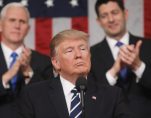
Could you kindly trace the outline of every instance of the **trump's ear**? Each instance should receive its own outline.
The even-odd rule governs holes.
[[[51,60],[53,66],[58,72],[60,69],[60,64],[59,60],[55,57],[52,57]]]

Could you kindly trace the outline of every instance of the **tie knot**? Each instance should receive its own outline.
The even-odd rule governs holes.
[[[75,96],[78,92],[76,88],[73,88],[71,91],[71,93],[75,94],[72,96]]]
[[[18,54],[15,52],[14,52],[10,55],[12,59],[12,60],[9,67],[10,69],[15,62],[17,58]]]
[[[15,52],[14,51],[11,55],[12,58],[15,59],[17,59],[15,58],[19,55]]]
[[[120,47],[121,46],[125,44],[121,42],[119,40],[116,44],[116,46]]]

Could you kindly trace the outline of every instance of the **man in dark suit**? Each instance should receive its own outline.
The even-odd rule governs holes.
[[[104,40],[91,48],[92,60],[92,67],[90,76],[93,76],[96,80],[97,85],[100,86],[101,84],[121,87],[126,97],[128,108],[129,106],[129,111],[133,114],[133,118],[144,118],[146,115],[151,118],[151,82],[150,78],[151,74],[151,55],[149,51],[151,48],[151,41],[146,39],[134,36],[127,31],[126,27],[126,23],[128,15],[127,11],[124,7],[123,0],[97,0],[95,7],[96,12],[97,16],[97,20],[100,25],[105,30],[106,36]],[[118,45],[121,44],[121,46]]]
[[[53,68],[50,62],[50,58],[30,49],[24,46],[24,38],[26,35],[29,29],[29,18],[30,16],[28,10],[22,4],[18,3],[11,3],[7,5],[1,10],[0,19],[1,43],[0,44],[0,117],[3,118],[13,118],[13,104],[15,100],[23,86],[33,83],[40,80],[49,79],[53,77]],[[16,57],[10,57],[14,55]]]
[[[59,33],[52,39],[51,44],[51,54],[52,64],[59,74],[57,78],[39,83],[29,86],[24,90],[18,103],[19,109],[18,118],[75,118],[82,118],[81,116],[82,112],[77,112],[73,111],[79,107],[80,111],[81,111],[80,104],[75,105],[74,110],[71,107],[75,97],[73,99],[74,94],[72,92],[73,89],[75,89],[75,84],[79,76],[87,77],[87,75],[90,69],[91,63],[90,58],[90,54],[88,40],[88,35],[83,32],[75,30],[66,30]],[[84,118],[128,118],[129,116],[126,111],[126,107],[123,101],[120,89],[115,87],[103,86],[98,89],[95,85],[90,90],[88,85],[85,95],[85,112]],[[70,115],[74,112],[76,112],[74,117]],[[79,93],[75,93],[79,97]]]

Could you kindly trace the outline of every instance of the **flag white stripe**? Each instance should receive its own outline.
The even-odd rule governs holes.
[[[36,41],[35,32],[35,19],[30,19],[29,23],[30,25],[30,29],[27,35],[28,36],[26,36],[24,41],[25,45],[28,45],[26,46],[32,49],[35,49],[35,39]]]
[[[71,18],[53,18],[53,24],[52,22],[53,26],[52,25],[53,32],[53,36],[59,32],[66,29],[70,29],[71,27]]]
[[[94,7],[96,0],[88,0],[88,4],[89,12],[88,10],[89,15],[88,13],[89,27],[90,41],[90,45],[93,45],[99,42],[103,39],[104,35],[104,32],[103,31],[97,23],[96,20],[96,14],[94,8]]]
[[[128,22],[127,26],[129,31],[134,34],[140,36],[144,36],[144,0],[124,0],[126,1],[125,5],[128,10],[128,16],[129,14],[128,18]]]

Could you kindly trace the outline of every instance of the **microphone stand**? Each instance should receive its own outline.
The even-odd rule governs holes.
[[[82,113],[81,117],[82,115],[82,118],[85,118],[85,95],[84,95],[86,91],[87,87],[87,83],[86,79],[82,76],[81,76],[77,79],[76,83],[76,87],[77,89],[80,93],[81,107]]]
[[[85,118],[85,109],[84,96],[84,90],[81,90],[80,93],[81,102],[82,112],[82,118]]]

